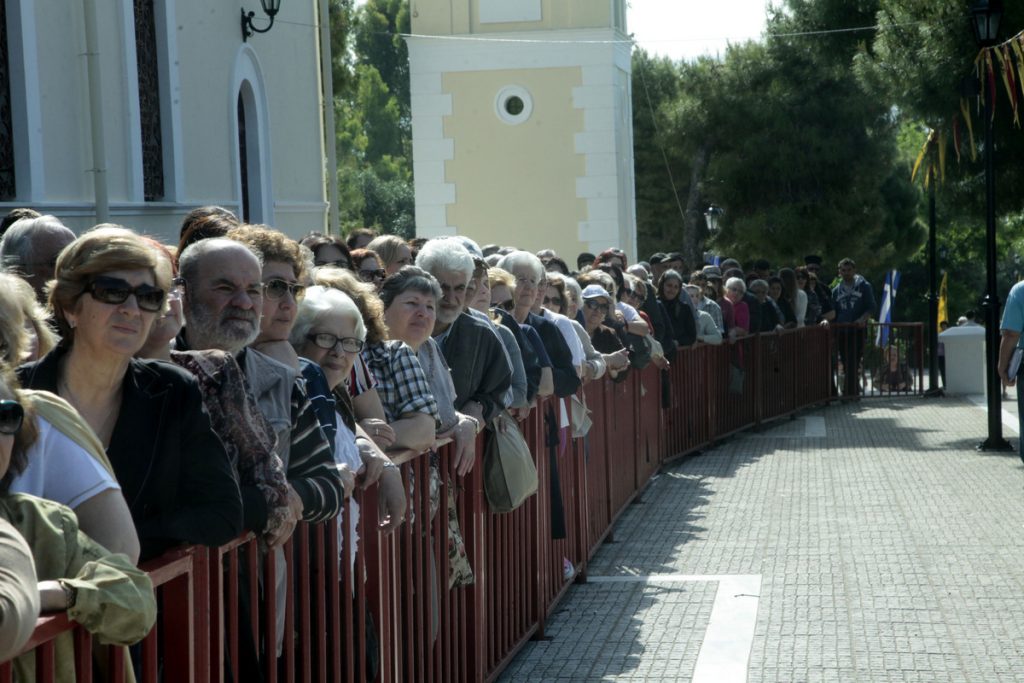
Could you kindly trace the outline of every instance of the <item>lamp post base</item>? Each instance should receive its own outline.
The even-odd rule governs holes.
[[[999,452],[1014,451],[1013,447],[1007,440],[1000,438],[993,438],[991,437],[978,444],[976,448],[978,451],[995,452]]]

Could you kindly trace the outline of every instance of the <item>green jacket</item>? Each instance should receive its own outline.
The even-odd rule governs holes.
[[[156,603],[151,580],[145,572],[132,565],[124,554],[112,554],[80,531],[75,514],[67,506],[25,494],[0,495],[0,517],[9,521],[25,539],[32,551],[39,581],[63,579],[77,589],[76,605],[68,611],[68,617],[83,626],[103,644],[132,644],[142,639],[150,630],[156,620]],[[58,637],[56,647],[57,682],[67,683],[75,680],[73,646],[70,632]],[[34,654],[28,652],[15,661],[15,680],[26,681],[35,680]]]

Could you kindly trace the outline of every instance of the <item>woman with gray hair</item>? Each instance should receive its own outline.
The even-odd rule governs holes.
[[[322,427],[327,422],[325,430],[333,440],[335,462],[357,474],[357,480],[364,487],[379,480],[381,496],[388,514],[382,522],[382,528],[389,532],[400,525],[404,517],[406,503],[398,470],[356,422],[350,398],[343,384],[349,377],[354,363],[365,343],[366,327],[359,310],[351,298],[341,291],[320,286],[308,288],[300,305],[289,340],[299,356],[319,365],[327,382],[331,394],[322,398],[333,410],[331,417],[320,415]],[[354,533],[358,508],[353,501],[351,505],[350,533]]]

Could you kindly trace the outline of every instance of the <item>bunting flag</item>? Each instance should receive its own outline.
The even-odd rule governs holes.
[[[961,98],[958,110],[949,119],[928,130],[926,140],[912,170],[912,182],[923,165],[926,170],[935,171],[934,175],[943,181],[945,155],[946,133],[951,132],[953,149],[958,165],[961,160],[962,145],[967,144],[972,162],[977,161],[977,149],[973,124],[974,117],[981,118],[984,102],[991,106],[991,116],[994,121],[999,90],[1005,92],[1014,125],[1022,128],[1020,110],[1024,95],[1024,30],[1009,39],[998,45],[982,48],[975,57],[974,66],[978,89],[977,95],[973,97],[976,110],[973,118],[969,98]],[[926,165],[922,163],[933,149],[937,160]],[[933,173],[927,172],[923,175],[925,188],[931,180]],[[963,136],[961,126],[966,126],[967,136]],[[931,169],[931,163],[937,163],[936,169]],[[1000,81],[1003,87],[999,88]]]
[[[881,310],[879,316],[879,325],[876,337],[876,346],[883,348],[888,345],[890,337],[890,326],[892,322],[892,315],[895,301],[900,280],[900,273],[897,269],[886,272],[885,286],[884,284]]]
[[[943,276],[939,290],[938,299],[938,309],[937,324],[940,328],[943,322],[949,323],[948,311],[947,288],[947,283],[948,273],[943,273]]]

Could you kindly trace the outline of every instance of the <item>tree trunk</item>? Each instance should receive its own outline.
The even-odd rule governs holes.
[[[703,250],[704,240],[707,233],[703,215],[705,208],[703,202],[702,183],[711,154],[711,148],[706,144],[700,146],[694,155],[691,166],[691,175],[684,219],[683,244],[682,250],[687,268],[691,271],[699,269],[703,264]]]

